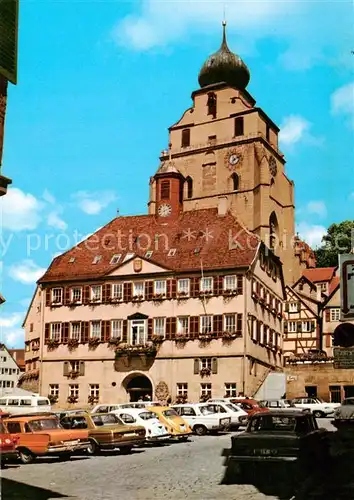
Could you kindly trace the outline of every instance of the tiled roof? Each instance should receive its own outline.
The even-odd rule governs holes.
[[[15,361],[21,371],[25,369],[25,350],[23,349],[8,349],[9,354],[10,354]]]
[[[336,276],[334,276],[331,281],[329,287],[329,296],[335,290],[340,283],[340,277]]]
[[[98,278],[108,274],[121,265],[128,254],[144,257],[148,249],[153,251],[148,260],[172,271],[200,271],[202,262],[203,269],[241,268],[250,266],[257,253],[260,239],[242,226],[230,212],[223,216],[218,215],[218,209],[202,209],[202,210],[183,212],[178,218],[167,221],[163,218],[152,215],[117,217],[77,246],[53,260],[47,271],[39,282],[63,281]],[[118,266],[110,263],[114,254],[122,254]],[[93,264],[94,256],[102,256],[97,263]],[[168,255],[170,249],[177,249],[173,256]]]
[[[336,270],[336,267],[328,267],[326,268],[319,268],[307,269],[303,271],[303,275],[307,278],[314,283],[320,282],[331,281]]]

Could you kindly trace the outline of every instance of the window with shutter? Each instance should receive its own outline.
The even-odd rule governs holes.
[[[67,343],[69,338],[69,323],[63,323],[62,326],[62,341],[63,343]]]
[[[330,309],[326,309],[325,312],[325,318],[326,322],[330,322]]]
[[[45,325],[45,344],[47,344],[50,338],[50,325],[51,324],[47,323]]]
[[[127,343],[128,324],[128,320],[123,320],[123,334],[122,339],[123,343]]]
[[[199,358],[195,358],[194,361],[194,374],[199,374],[200,369],[199,371],[200,363]]]
[[[217,374],[218,370],[218,360],[215,356],[213,359],[212,357],[212,372],[213,374]]]
[[[243,277],[242,275],[238,275],[237,278],[237,293],[238,295],[242,295],[243,293]]]
[[[80,376],[84,376],[85,374],[85,363],[84,361],[80,361],[79,364],[79,374]]]
[[[46,306],[49,307],[51,302],[51,291],[52,290],[48,289],[46,291]]]
[[[242,327],[243,327],[242,323],[243,315],[241,314],[237,314],[237,320],[236,329],[236,333],[241,335],[242,333]]]
[[[66,305],[70,304],[71,300],[71,289],[69,287],[65,287],[67,288],[64,288],[64,305]]]
[[[124,301],[128,302],[132,300],[132,283],[130,282],[126,282],[128,283],[124,283]]]
[[[63,366],[63,374],[64,376],[68,376],[70,371],[69,361],[68,363],[68,361],[64,361]]]

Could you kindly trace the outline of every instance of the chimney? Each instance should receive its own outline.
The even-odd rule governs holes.
[[[218,198],[218,216],[222,217],[225,216],[228,210],[228,198],[224,196]]]

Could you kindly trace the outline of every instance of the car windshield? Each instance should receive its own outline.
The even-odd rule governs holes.
[[[61,429],[62,427],[59,422],[56,418],[51,418],[53,419],[42,419],[29,421],[28,424],[29,427],[32,432],[54,429]]]
[[[162,412],[165,417],[173,417],[178,416],[177,412],[173,409],[170,409],[166,410]]]
[[[156,419],[157,417],[155,416],[157,415],[152,412],[147,411],[139,414],[140,418],[144,420]]]
[[[227,408],[234,412],[238,412],[240,409],[241,408],[237,408],[236,405],[234,405],[230,403],[226,404],[225,403],[226,408]]]
[[[92,416],[92,419],[95,425],[97,426],[118,425],[123,425],[123,422],[116,415],[112,414],[102,414],[100,415]]]
[[[267,413],[263,416],[260,416],[251,420],[248,430],[251,431],[275,431],[279,430],[284,431],[294,431],[298,420],[294,417],[282,416],[273,416],[269,413]]]
[[[50,404],[49,400],[47,399],[38,399],[37,401],[37,405],[39,406],[43,406],[45,405],[49,406]]]

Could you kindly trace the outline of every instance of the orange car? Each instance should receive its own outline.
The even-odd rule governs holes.
[[[17,439],[17,449],[19,457],[22,463],[26,464],[30,463],[38,456],[52,455],[57,456],[62,460],[69,459],[74,452],[81,450],[86,451],[89,445],[88,434],[88,430],[66,430],[60,425],[56,416],[52,415],[43,415],[30,414],[26,415],[16,415],[4,419],[3,421],[8,431],[13,438]]]

